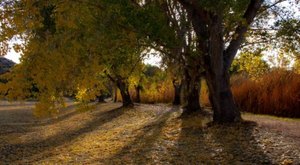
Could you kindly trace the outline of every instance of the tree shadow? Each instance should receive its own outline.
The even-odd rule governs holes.
[[[25,106],[25,107],[21,105],[16,105],[15,104],[16,108],[12,108],[5,110],[0,110],[0,117],[11,118],[11,121],[5,121],[0,123],[0,125],[5,125],[9,124],[18,125],[18,124],[22,125],[26,125],[47,124],[51,124],[54,122],[58,122],[78,113],[79,112],[75,110],[75,107],[79,104],[71,104],[61,108],[60,107],[60,112],[56,117],[40,118],[42,119],[36,118],[33,114],[32,109],[34,105],[30,106]],[[18,107],[19,106],[20,106],[22,107]]]
[[[178,118],[179,122],[181,122],[180,126],[180,130],[179,137],[176,141],[173,150],[172,148],[171,160],[168,160],[169,163],[180,164],[214,164],[210,159],[209,155],[212,149],[206,142],[207,136],[206,138],[207,132],[207,124],[212,121],[211,114],[206,112],[202,111],[200,112],[195,112],[188,116],[179,116]]]
[[[265,153],[259,142],[258,135],[257,123],[250,121],[243,121],[243,122],[232,124],[216,125],[211,127],[210,133],[212,134],[212,138],[219,146],[214,156],[220,160],[230,163],[239,164],[273,164],[272,161]]]
[[[126,109],[122,108],[117,108],[104,111],[100,111],[93,114],[93,119],[80,128],[66,132],[63,132],[54,136],[48,137],[48,138],[35,141],[26,142],[24,143],[8,144],[1,146],[0,151],[0,162],[7,163],[11,164],[16,163],[21,160],[29,160],[36,155],[45,152],[54,148],[68,143],[75,139],[81,135],[91,132],[99,127],[104,124],[122,115]],[[56,155],[53,153],[49,153],[48,157]],[[60,153],[55,153],[58,154]]]
[[[95,164],[101,163],[108,164],[273,164],[258,143],[255,135],[257,130],[255,122],[245,122],[233,124],[215,125],[207,125],[212,120],[211,114],[202,113],[194,114],[194,116],[185,118],[174,118],[181,109],[175,106],[164,111],[159,111],[156,115],[156,119],[148,123],[138,130],[133,130],[138,132],[132,141],[115,154],[107,159],[102,158],[88,161]],[[128,109],[120,108],[114,108],[106,107],[105,110],[95,110],[93,114],[94,118],[79,128],[61,133],[47,138],[28,142],[2,145],[0,149],[0,164],[16,164],[20,161],[30,160],[35,161],[42,159],[40,153],[47,153],[47,157],[51,157],[61,154],[46,151],[55,149],[54,148],[68,144],[80,136],[93,131],[99,127],[121,116]],[[70,116],[71,114],[54,121],[57,122],[62,121]],[[166,134],[170,134],[171,138],[166,138]],[[171,130],[175,127],[176,130]]]
[[[78,105],[74,104],[65,107],[60,110],[63,112],[56,117],[49,117],[45,119],[39,119],[35,117],[30,109],[18,110],[1,110],[0,113],[0,127],[3,129],[0,129],[0,135],[7,135],[15,133],[23,133],[32,132],[32,128],[34,127],[45,126],[63,121],[77,114],[82,113],[78,111],[74,108]]]
[[[170,117],[175,112],[179,110],[179,106],[175,106],[171,108],[165,111],[167,111],[167,112],[156,114],[158,115],[157,119],[148,124],[141,128],[139,129],[143,132],[136,137],[135,138],[135,139],[124,147],[110,158],[103,160],[104,159],[95,160],[91,163],[97,163],[101,162],[105,164],[120,164],[118,163],[125,164],[148,164],[154,161],[153,160],[150,156],[149,158],[149,153],[155,151],[153,150],[158,150],[162,149],[156,146],[160,143],[156,140],[161,139],[161,134],[164,127],[166,123]]]
[[[0,106],[3,107],[8,107],[6,108],[17,106],[34,106],[36,102],[37,101],[27,101],[21,102],[23,101],[17,102],[19,101],[10,102],[8,101],[4,102],[0,100]]]
[[[60,122],[72,117],[73,116],[77,114],[79,114],[84,112],[86,111],[81,111],[76,108],[80,106],[77,104],[73,104],[69,105],[60,109],[60,114],[54,117],[51,117],[43,119],[39,119],[35,121],[35,123],[28,124],[28,126],[44,126]],[[99,103],[97,105],[101,105],[104,103]]]
[[[181,118],[182,125],[181,134],[176,147],[177,157],[173,157],[172,161],[178,164],[272,164],[270,159],[263,151],[263,150],[257,141],[255,137],[255,133],[257,125],[253,122],[244,122],[232,124],[214,125],[210,125],[211,116],[200,114],[199,116],[190,118]],[[197,120],[205,121],[199,124],[195,124],[195,118],[200,118]]]

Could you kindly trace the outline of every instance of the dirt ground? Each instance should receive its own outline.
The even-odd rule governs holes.
[[[249,114],[243,114],[243,118],[247,121],[238,124],[216,125],[210,125],[211,115],[196,114],[192,117],[186,118],[180,118],[181,111],[180,107],[164,105],[154,105],[138,104],[133,108],[127,109],[121,108],[121,103],[109,103],[97,104],[95,109],[83,112],[76,112],[74,103],[68,102],[68,107],[63,110],[61,114],[55,118],[41,120],[34,118],[31,111],[35,102],[11,103],[0,101],[0,164],[300,164],[300,120]]]

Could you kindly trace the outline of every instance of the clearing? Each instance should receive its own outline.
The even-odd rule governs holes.
[[[33,117],[31,110],[35,102],[11,103],[0,101],[0,164],[165,164],[291,164],[300,164],[300,120],[249,114],[243,114],[243,118],[248,121],[239,124],[215,125],[208,124],[211,120],[211,114],[197,114],[193,117],[187,118],[179,118],[181,111],[180,107],[159,104],[155,105],[137,104],[134,108],[128,109],[120,108],[121,103],[105,103],[96,105],[94,110],[83,112],[76,111],[72,102],[68,102],[67,106],[57,118],[39,120]]]

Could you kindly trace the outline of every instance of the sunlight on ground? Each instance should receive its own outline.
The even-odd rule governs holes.
[[[182,110],[178,107],[174,107],[165,105],[150,105],[140,104],[131,109],[119,108],[121,103],[112,103],[98,104],[95,110],[83,112],[77,112],[70,104],[67,111],[56,119],[38,120],[33,118],[19,121],[13,119],[14,117],[21,116],[25,117],[30,115],[28,106],[34,105],[25,102],[22,116],[21,112],[8,119],[7,123],[0,123],[0,163],[19,164],[205,164],[210,163],[225,164],[232,163],[265,164],[276,163],[286,161],[300,161],[296,156],[300,153],[297,149],[276,134],[271,133],[257,127],[255,123],[249,122],[233,125],[217,126],[219,125],[210,126],[206,125],[211,121],[211,116],[196,114],[192,117],[186,118],[179,118]],[[3,114],[5,107],[1,106],[0,113]],[[19,110],[11,110],[16,112]],[[17,107],[21,105],[16,104]]]

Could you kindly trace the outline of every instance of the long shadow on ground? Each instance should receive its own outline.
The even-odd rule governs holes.
[[[100,154],[99,159],[87,161],[94,164],[104,163],[105,164],[272,164],[271,160],[264,153],[255,136],[256,130],[256,123],[252,122],[246,122],[235,124],[218,125],[206,126],[211,120],[211,115],[199,114],[195,114],[195,116],[183,118],[176,118],[180,112],[180,107],[173,107],[164,110],[157,114],[155,119],[150,121],[136,132],[136,137],[108,159],[101,158]],[[73,140],[80,136],[91,132],[95,130],[99,127],[121,116],[126,110],[122,108],[108,109],[106,111],[96,110],[94,114],[94,118],[86,123],[81,127],[75,130],[66,131],[46,139],[22,143],[4,145],[0,150],[0,164],[12,164],[27,160],[36,161],[39,159],[39,154],[51,149],[68,144]],[[69,115],[65,116],[55,121],[59,122],[73,115],[73,112]],[[50,152],[48,157],[53,157],[60,154],[59,152],[55,153]]]
[[[179,109],[179,107],[172,107],[172,108],[165,110],[165,112],[158,115],[156,120],[153,121],[141,128],[142,132],[139,136],[135,137],[135,140],[128,144],[124,147],[118,152],[111,157],[107,159],[103,160],[102,159],[96,160],[92,163],[98,164],[97,163],[101,162],[105,164],[147,164],[152,163],[156,164],[152,161],[156,159],[152,157],[151,156],[151,152],[155,151],[156,152],[161,152],[162,148],[157,147],[158,140],[162,138],[161,134],[162,134],[163,127],[164,128],[167,121],[173,113],[177,112]]]
[[[34,117],[31,109],[15,110],[1,110],[0,113],[0,135],[4,136],[2,135],[8,136],[9,134],[18,133],[24,133],[33,132],[32,128],[34,127],[45,126],[63,121],[77,114],[82,113],[76,110],[76,108],[77,104],[71,104],[61,109],[61,114],[56,117],[55,118],[51,117],[47,119],[38,119]]]
[[[256,123],[252,122],[245,122],[232,124],[216,125],[206,126],[202,127],[198,127],[192,124],[191,120],[195,120],[197,118],[203,121],[207,116],[199,115],[201,116],[190,118],[182,118],[182,128],[180,137],[178,141],[176,149],[178,153],[178,157],[174,157],[174,161],[178,164],[247,164],[272,164],[267,155],[265,155],[262,149],[256,141],[255,136],[255,131]]]
[[[12,164],[21,160],[32,160],[32,157],[38,154],[42,153],[46,151],[65,144],[75,139],[81,135],[91,132],[96,129],[100,126],[120,116],[124,113],[124,108],[117,108],[106,111],[101,111],[94,114],[93,119],[87,123],[82,127],[75,130],[73,130],[52,136],[46,139],[25,143],[9,144],[5,145],[0,148],[0,163],[7,163]],[[55,155],[46,155],[50,157]]]
[[[195,116],[182,118],[177,118],[171,115],[175,112],[178,112],[178,107],[173,107],[172,109],[160,115],[156,120],[142,128],[143,132],[113,156],[105,160],[100,159],[92,163],[97,163],[101,162],[107,164],[272,164],[271,160],[267,156],[257,142],[255,138],[255,133],[256,123],[252,122],[246,122],[234,124],[218,125],[207,126],[207,125],[211,120],[211,115],[207,114],[195,114]]]

